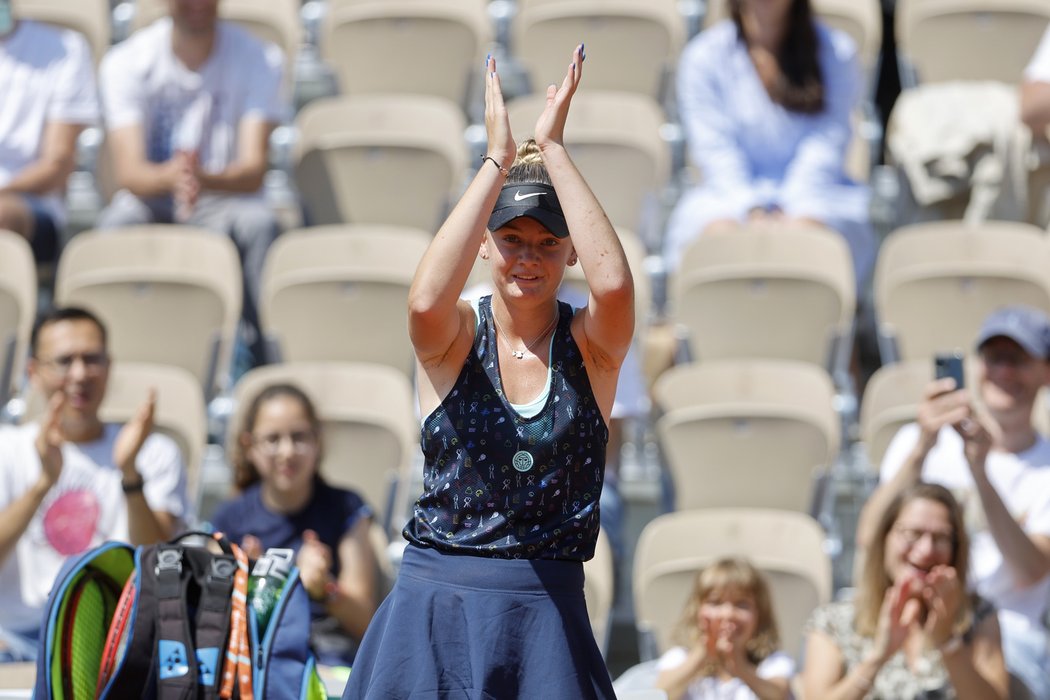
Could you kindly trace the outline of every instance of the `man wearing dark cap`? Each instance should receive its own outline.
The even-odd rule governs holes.
[[[976,385],[973,390],[956,387],[953,378],[941,378],[929,384],[920,403],[917,422],[900,428],[882,460],[879,484],[862,511],[857,533],[859,546],[867,545],[883,510],[897,493],[919,480],[941,484],[951,489],[963,505],[971,540],[970,575],[977,592],[998,607],[1005,660],[1011,673],[1025,681],[1035,698],[1050,699],[1050,656],[1048,652],[1047,607],[1050,600],[1050,442],[1032,423],[1040,389],[1050,382],[1050,318],[1036,308],[1013,306],[997,310],[986,318],[976,339]]]

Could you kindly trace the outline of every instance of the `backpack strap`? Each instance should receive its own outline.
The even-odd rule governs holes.
[[[216,555],[200,550],[206,557],[202,563],[205,570],[201,582],[201,597],[198,605],[195,629],[195,652],[198,675],[197,679],[201,692],[200,697],[210,700],[218,698],[221,674],[222,658],[230,632],[231,612],[231,602],[237,565],[235,557],[226,555]]]
[[[189,700],[196,697],[197,665],[187,612],[186,586],[191,572],[183,564],[183,547],[173,544],[164,544],[157,547],[155,571],[157,612],[155,629],[156,633],[155,657],[158,664],[157,687],[159,700]]]
[[[231,626],[220,694],[220,698],[227,699],[233,697],[235,682],[236,682],[240,700],[253,700],[253,676],[250,646],[248,636],[247,586],[248,578],[248,558],[240,547],[231,543],[231,547],[237,566],[234,578],[234,590],[232,596]]]

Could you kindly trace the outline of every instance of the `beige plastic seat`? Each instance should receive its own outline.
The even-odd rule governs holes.
[[[895,30],[900,64],[914,68],[919,83],[937,82],[953,80],[995,80],[1013,84],[1020,83],[1023,70],[1031,58],[1050,19],[1050,4],[1043,0],[898,0],[895,10]]]
[[[613,555],[607,534],[600,530],[597,538],[594,557],[590,560],[584,563],[584,593],[587,605],[588,615],[594,637],[603,655],[607,654],[611,628],[611,614],[615,589],[615,576]]]
[[[77,31],[84,35],[90,46],[96,64],[100,61],[111,43],[111,32],[110,5],[107,0],[78,0],[74,3],[67,0],[11,0],[14,17],[46,22]]]
[[[3,665],[3,673],[0,673],[0,691],[14,691],[9,694],[0,692],[0,698],[29,698],[34,686],[36,675],[36,662],[18,662]]]
[[[219,16],[243,26],[259,38],[282,47],[290,76],[302,37],[302,26],[299,14],[300,4],[299,0],[267,0],[263,3],[256,0],[223,0],[218,4]],[[167,0],[135,0],[135,11],[133,21],[133,30],[142,28],[169,13]]]
[[[895,351],[900,359],[931,359],[936,352],[954,348],[969,348],[986,314],[1006,304],[1027,304],[1050,312],[1050,248],[1042,231],[1029,224],[997,221],[969,227],[958,221],[941,221],[913,225],[897,229],[884,240],[875,267],[873,285],[875,308],[880,335],[895,342]]]
[[[638,540],[633,567],[633,590],[637,629],[642,638],[642,659],[652,658],[673,646],[673,634],[700,569],[724,557],[746,557],[765,575],[770,585],[772,601],[783,650],[799,658],[804,624],[815,607],[830,600],[832,585],[831,562],[823,547],[824,533],[815,520],[802,513],[762,509],[727,508],[673,512],[657,517],[645,526]]]
[[[919,404],[926,386],[934,377],[933,358],[911,360],[884,365],[873,374],[867,383],[860,407],[859,418],[861,437],[866,446],[870,464],[877,474],[887,449],[897,431],[906,424],[916,420]],[[1050,412],[1047,389],[1040,391],[1038,406],[1034,413],[1033,419],[1042,433],[1047,434],[1050,429]],[[973,397],[979,401],[975,363],[973,356],[967,356],[965,363],[967,386],[974,390]],[[974,350],[969,346],[964,350]]]
[[[236,248],[227,237],[189,226],[149,225],[106,231],[86,231],[75,236],[63,250],[56,275],[55,299],[58,304],[82,306],[96,312],[108,327],[110,354],[118,361],[136,361],[175,365],[193,373],[209,397],[218,382],[225,380],[241,310],[242,296],[241,266]]]
[[[6,230],[0,230],[0,409],[4,406],[22,375],[37,304],[37,284],[35,263],[30,245],[22,236]]]
[[[172,438],[178,446],[186,468],[186,479],[189,502],[196,513],[200,504],[200,475],[203,456],[208,437],[205,399],[197,378],[191,373],[180,367],[140,362],[114,361],[111,366],[105,397],[100,408],[100,417],[104,422],[125,423],[134,417],[146,399],[151,388],[156,390],[157,400],[154,417],[154,430]],[[28,394],[25,419],[34,419],[41,415],[46,407],[44,397],[33,388]]]
[[[656,430],[675,485],[676,507],[682,509],[713,507],[765,507],[810,512],[814,479],[826,469],[838,451],[840,441],[839,422],[833,409],[834,390],[828,374],[812,364],[780,360],[725,360],[678,365],[660,375],[653,387],[654,400],[663,412],[656,422]]]
[[[527,71],[534,92],[541,92],[552,82],[560,85],[566,73],[572,48],[584,41],[586,54],[595,58],[585,65],[585,83],[588,91],[608,90],[641,93],[659,101],[666,86],[666,76],[676,63],[685,36],[685,22],[673,2],[661,1],[638,2],[634,0],[560,0],[556,2],[524,2],[513,26],[513,50]]]
[[[670,149],[659,133],[665,119],[661,107],[650,97],[636,93],[586,90],[573,97],[572,116],[565,125],[565,143],[571,149],[573,160],[598,198],[613,224],[641,231],[653,224],[660,193],[667,186],[670,175]],[[519,141],[532,135],[536,121],[543,109],[545,94],[541,92],[514,99],[508,106],[512,132]]]
[[[379,93],[405,93],[440,97],[459,106],[465,105],[471,80],[483,76],[485,51],[492,34],[485,4],[482,0],[375,0],[332,3],[322,24],[321,56],[334,69],[343,94],[354,96]]]
[[[645,269],[646,250],[643,243],[636,233],[624,227],[617,227],[616,230],[633,276],[635,288],[635,332],[638,337],[644,333],[646,323],[652,303],[652,292],[649,277]],[[577,264],[566,268],[562,285],[579,289],[582,295],[587,294],[587,284],[581,265]]]
[[[228,455],[239,438],[237,432],[243,424],[245,412],[253,397],[266,387],[276,383],[290,383],[302,389],[314,403],[322,423],[323,457],[320,472],[330,484],[355,490],[374,510],[377,522],[386,524],[388,517],[388,504],[397,500],[396,484],[408,482],[405,476],[418,449],[419,424],[415,417],[413,389],[404,374],[385,366],[363,363],[289,363],[263,366],[246,372],[234,388],[235,407],[226,438]],[[392,530],[400,531],[403,522],[392,523]]]
[[[280,357],[287,362],[338,361],[373,362],[395,368],[408,378],[414,374],[414,355],[407,331],[407,296],[416,267],[431,239],[429,235],[419,230],[377,226],[323,226],[286,232],[271,248],[264,269],[260,308],[261,322],[267,337],[275,341]]]
[[[432,232],[437,230],[451,201],[467,176],[467,157],[463,135],[466,124],[462,111],[446,99],[422,95],[367,95],[355,97],[339,97],[314,100],[300,111],[295,121],[300,134],[295,157],[295,178],[309,221],[314,224],[351,223],[375,223],[417,227]]]
[[[672,319],[684,329],[693,359],[705,362],[714,359],[750,357],[799,360],[830,368],[841,367],[848,359],[856,293],[852,263],[848,247],[840,235],[824,229],[753,225],[727,235],[698,236],[687,248],[672,283]],[[832,344],[840,339],[838,356],[831,355]]]

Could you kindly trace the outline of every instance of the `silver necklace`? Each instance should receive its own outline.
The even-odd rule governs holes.
[[[548,334],[556,324],[558,319],[557,310],[554,317],[549,325],[542,331],[540,335],[530,342],[525,344],[524,350],[517,350],[510,348],[511,355],[518,360],[524,359],[526,350],[531,352],[534,346]],[[498,320],[494,310],[492,310],[491,314],[497,330],[503,337],[509,348],[510,344],[510,338],[502,328]]]

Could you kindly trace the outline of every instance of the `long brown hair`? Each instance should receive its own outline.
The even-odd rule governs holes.
[[[250,435],[254,428],[258,414],[262,406],[269,401],[278,398],[289,398],[299,403],[310,425],[318,444],[317,463],[321,463],[321,425],[314,404],[305,392],[296,385],[285,383],[267,385],[252,398],[244,415],[243,423],[239,428],[236,434],[238,438],[231,447],[231,456],[230,461],[234,471],[235,487],[241,492],[262,479],[257,469],[250,459],[242,439],[244,435]]]
[[[928,500],[941,504],[947,509],[953,532],[952,555],[950,561],[962,589],[966,591],[969,562],[969,540],[965,527],[961,506],[949,490],[938,484],[919,482],[900,492],[889,504],[879,520],[870,545],[866,553],[857,587],[854,625],[858,633],[864,636],[873,637],[877,629],[879,614],[886,591],[893,585],[885,566],[886,542],[904,507],[915,500]],[[972,615],[972,606],[967,598],[959,612],[956,622],[956,631],[961,632],[968,628]]]
[[[790,111],[813,115],[824,110],[825,96],[823,77],[819,61],[819,41],[809,0],[794,0],[788,12],[787,28],[776,55],[779,72],[776,82],[770,89],[770,98]],[[730,13],[742,41],[747,42],[742,20],[742,0],[729,0]]]
[[[780,640],[773,610],[770,591],[766,579],[752,563],[742,558],[722,558],[707,566],[697,574],[692,592],[686,604],[676,630],[677,641],[689,647],[695,646],[701,639],[697,619],[701,605],[714,593],[726,591],[737,591],[752,596],[756,604],[757,618],[755,633],[745,644],[747,655],[752,664],[757,665],[779,648]],[[712,666],[701,670],[701,675],[711,675],[716,669]]]

